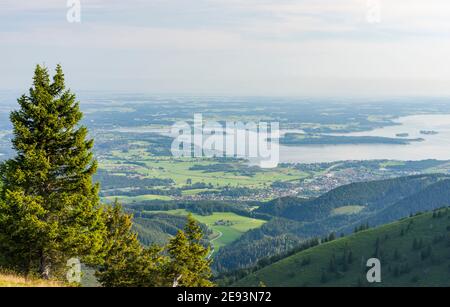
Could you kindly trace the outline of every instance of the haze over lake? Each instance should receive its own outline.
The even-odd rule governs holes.
[[[394,120],[398,125],[390,126],[372,130],[359,132],[334,134],[334,135],[351,136],[374,136],[396,138],[398,134],[407,134],[407,138],[413,139],[418,138],[424,139],[424,141],[418,142],[412,142],[408,145],[386,144],[314,145],[290,146],[280,145],[280,162],[293,163],[305,163],[328,162],[348,160],[367,160],[382,159],[410,161],[431,159],[446,160],[450,160],[450,114],[443,114],[441,115],[414,115],[402,117]],[[133,132],[137,133],[152,132],[170,136],[169,128],[141,127],[123,127],[115,130],[123,132]],[[429,135],[421,134],[422,130],[429,131],[435,131],[439,134]],[[291,132],[301,133],[301,130],[288,130]],[[288,132],[284,130],[280,134]]]
[[[409,138],[424,138],[423,142],[413,142],[407,145],[381,144],[339,145],[318,145],[296,146],[280,146],[280,156],[281,162],[302,163],[327,162],[346,160],[368,160],[379,159],[402,160],[406,161],[411,160],[420,160],[431,159],[446,160],[450,159],[450,114],[445,114],[441,115],[415,115],[398,118],[395,122],[399,124],[369,131],[341,134],[347,136],[369,136],[392,137],[396,138],[396,134],[407,133]],[[432,131],[438,132],[438,134],[432,135],[425,135],[420,133],[421,130]]]

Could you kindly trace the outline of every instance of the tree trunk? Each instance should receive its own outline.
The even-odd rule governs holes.
[[[40,257],[40,264],[39,271],[41,278],[46,279],[46,280],[50,279],[51,265],[48,256],[42,251],[41,250]]]
[[[181,273],[180,275],[179,275],[175,278],[174,279],[172,286],[173,287],[178,287],[179,282],[182,277]]]

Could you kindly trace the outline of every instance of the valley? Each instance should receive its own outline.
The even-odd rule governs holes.
[[[152,104],[147,103],[148,97],[134,97],[115,99],[95,99],[85,106],[87,110],[84,122],[90,129],[95,141],[94,152],[100,166],[94,180],[101,185],[100,195],[103,202],[111,204],[117,201],[124,206],[124,210],[134,216],[134,228],[142,245],[166,244],[185,223],[187,215],[191,214],[200,224],[205,233],[204,244],[210,247],[214,273],[218,277],[241,270],[250,270],[273,257],[282,257],[311,239],[324,237],[332,233],[336,236],[347,235],[363,225],[379,226],[424,210],[432,210],[446,205],[450,160],[350,159],[323,162],[320,153],[314,162],[307,155],[304,162],[283,162],[286,148],[291,148],[290,156],[300,150],[318,150],[321,154],[335,148],[338,154],[340,146],[386,146],[404,148],[415,142],[423,143],[416,138],[434,138],[446,136],[444,127],[439,134],[422,135],[418,126],[413,130],[400,127],[396,118],[425,112],[429,114],[450,111],[440,104],[391,105],[379,110],[372,104],[363,105],[357,110],[352,110],[349,105],[332,102],[315,105],[313,109],[308,103],[286,102],[274,108],[271,102],[255,98],[252,102],[256,109],[237,108],[241,101],[236,98],[213,98],[211,102],[201,100],[179,108],[173,107],[186,99],[152,98]],[[205,158],[174,158],[170,151],[172,139],[166,131],[172,122],[192,119],[192,114],[201,110],[213,119],[279,121],[285,132],[281,143],[287,145],[281,148],[281,162],[276,168],[264,169],[253,165],[244,159],[219,157]],[[0,158],[5,159],[9,157],[8,141],[11,136],[6,125],[0,137]],[[408,138],[395,134],[399,129],[408,133]],[[302,161],[302,153],[297,157],[286,161]]]
[[[450,287],[450,67],[448,38],[450,33],[450,5],[445,1],[371,1],[291,0],[209,0],[191,1],[131,0],[127,1],[83,0],[2,0],[0,6],[0,63],[4,73],[0,83],[0,287],[146,288],[146,297],[163,299],[164,304],[185,303],[204,305],[231,303],[282,304],[281,300],[303,302],[302,287]]]

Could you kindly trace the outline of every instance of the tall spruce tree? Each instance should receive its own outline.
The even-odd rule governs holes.
[[[35,70],[33,85],[28,94],[17,99],[21,109],[12,112],[10,118],[13,125],[13,147],[17,152],[17,157],[7,161],[0,166],[0,180],[4,183],[1,189],[0,220],[0,250],[9,266],[26,273],[37,272],[44,278],[57,275],[70,257],[78,257],[85,262],[94,262],[101,256],[106,229],[103,219],[103,211],[99,203],[98,186],[92,183],[92,176],[98,167],[92,155],[93,140],[87,140],[88,129],[78,125],[82,117],[75,95],[65,88],[64,76],[61,66],[57,66],[55,75],[51,81],[47,68],[38,65]]]
[[[210,264],[212,260],[206,259],[210,248],[205,248],[201,242],[203,236],[201,228],[191,215],[189,215],[184,231],[178,231],[177,235],[168,243],[168,250],[171,260],[168,270],[167,275],[172,282],[172,286],[191,287],[210,287],[214,284],[210,281],[211,275]]]

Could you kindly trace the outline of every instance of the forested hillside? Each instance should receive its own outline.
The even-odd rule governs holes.
[[[139,241],[146,246],[153,244],[165,244],[169,241],[171,237],[175,236],[179,230],[183,229],[187,222],[187,218],[183,216],[172,215],[170,214],[159,213],[157,214],[143,214],[133,219],[133,230],[137,232]],[[200,224],[202,231],[205,236],[209,236],[211,234],[211,230],[204,224]],[[204,242],[206,246],[209,243]]]
[[[390,206],[398,201],[408,197],[443,179],[449,178],[441,175],[422,175],[420,176],[401,177],[392,179],[376,181],[354,183],[337,188],[317,198],[308,201],[291,199],[286,200],[282,199],[275,200],[260,207],[256,212],[266,213],[283,217],[299,221],[311,221],[327,217],[331,214],[333,209],[345,206],[362,206],[366,212],[378,210]]]
[[[270,214],[278,217],[271,220],[262,227],[258,229],[251,230],[235,242],[219,251],[215,259],[214,268],[221,272],[252,266],[260,260],[289,250],[303,241],[315,237],[323,237],[333,233],[337,235],[350,233],[361,227],[371,227],[391,222],[418,212],[448,206],[450,197],[450,181],[446,175],[424,175],[404,177],[379,181],[355,183],[337,188],[317,198],[309,200],[293,198],[282,198],[264,204],[256,211],[261,214]]]
[[[262,283],[268,286],[433,286],[450,286],[450,208],[446,208],[422,214],[373,229],[366,230],[307,249],[269,265],[235,282],[233,286],[257,286]],[[367,269],[366,261],[373,256],[381,260],[381,283],[369,283],[366,278]]]

